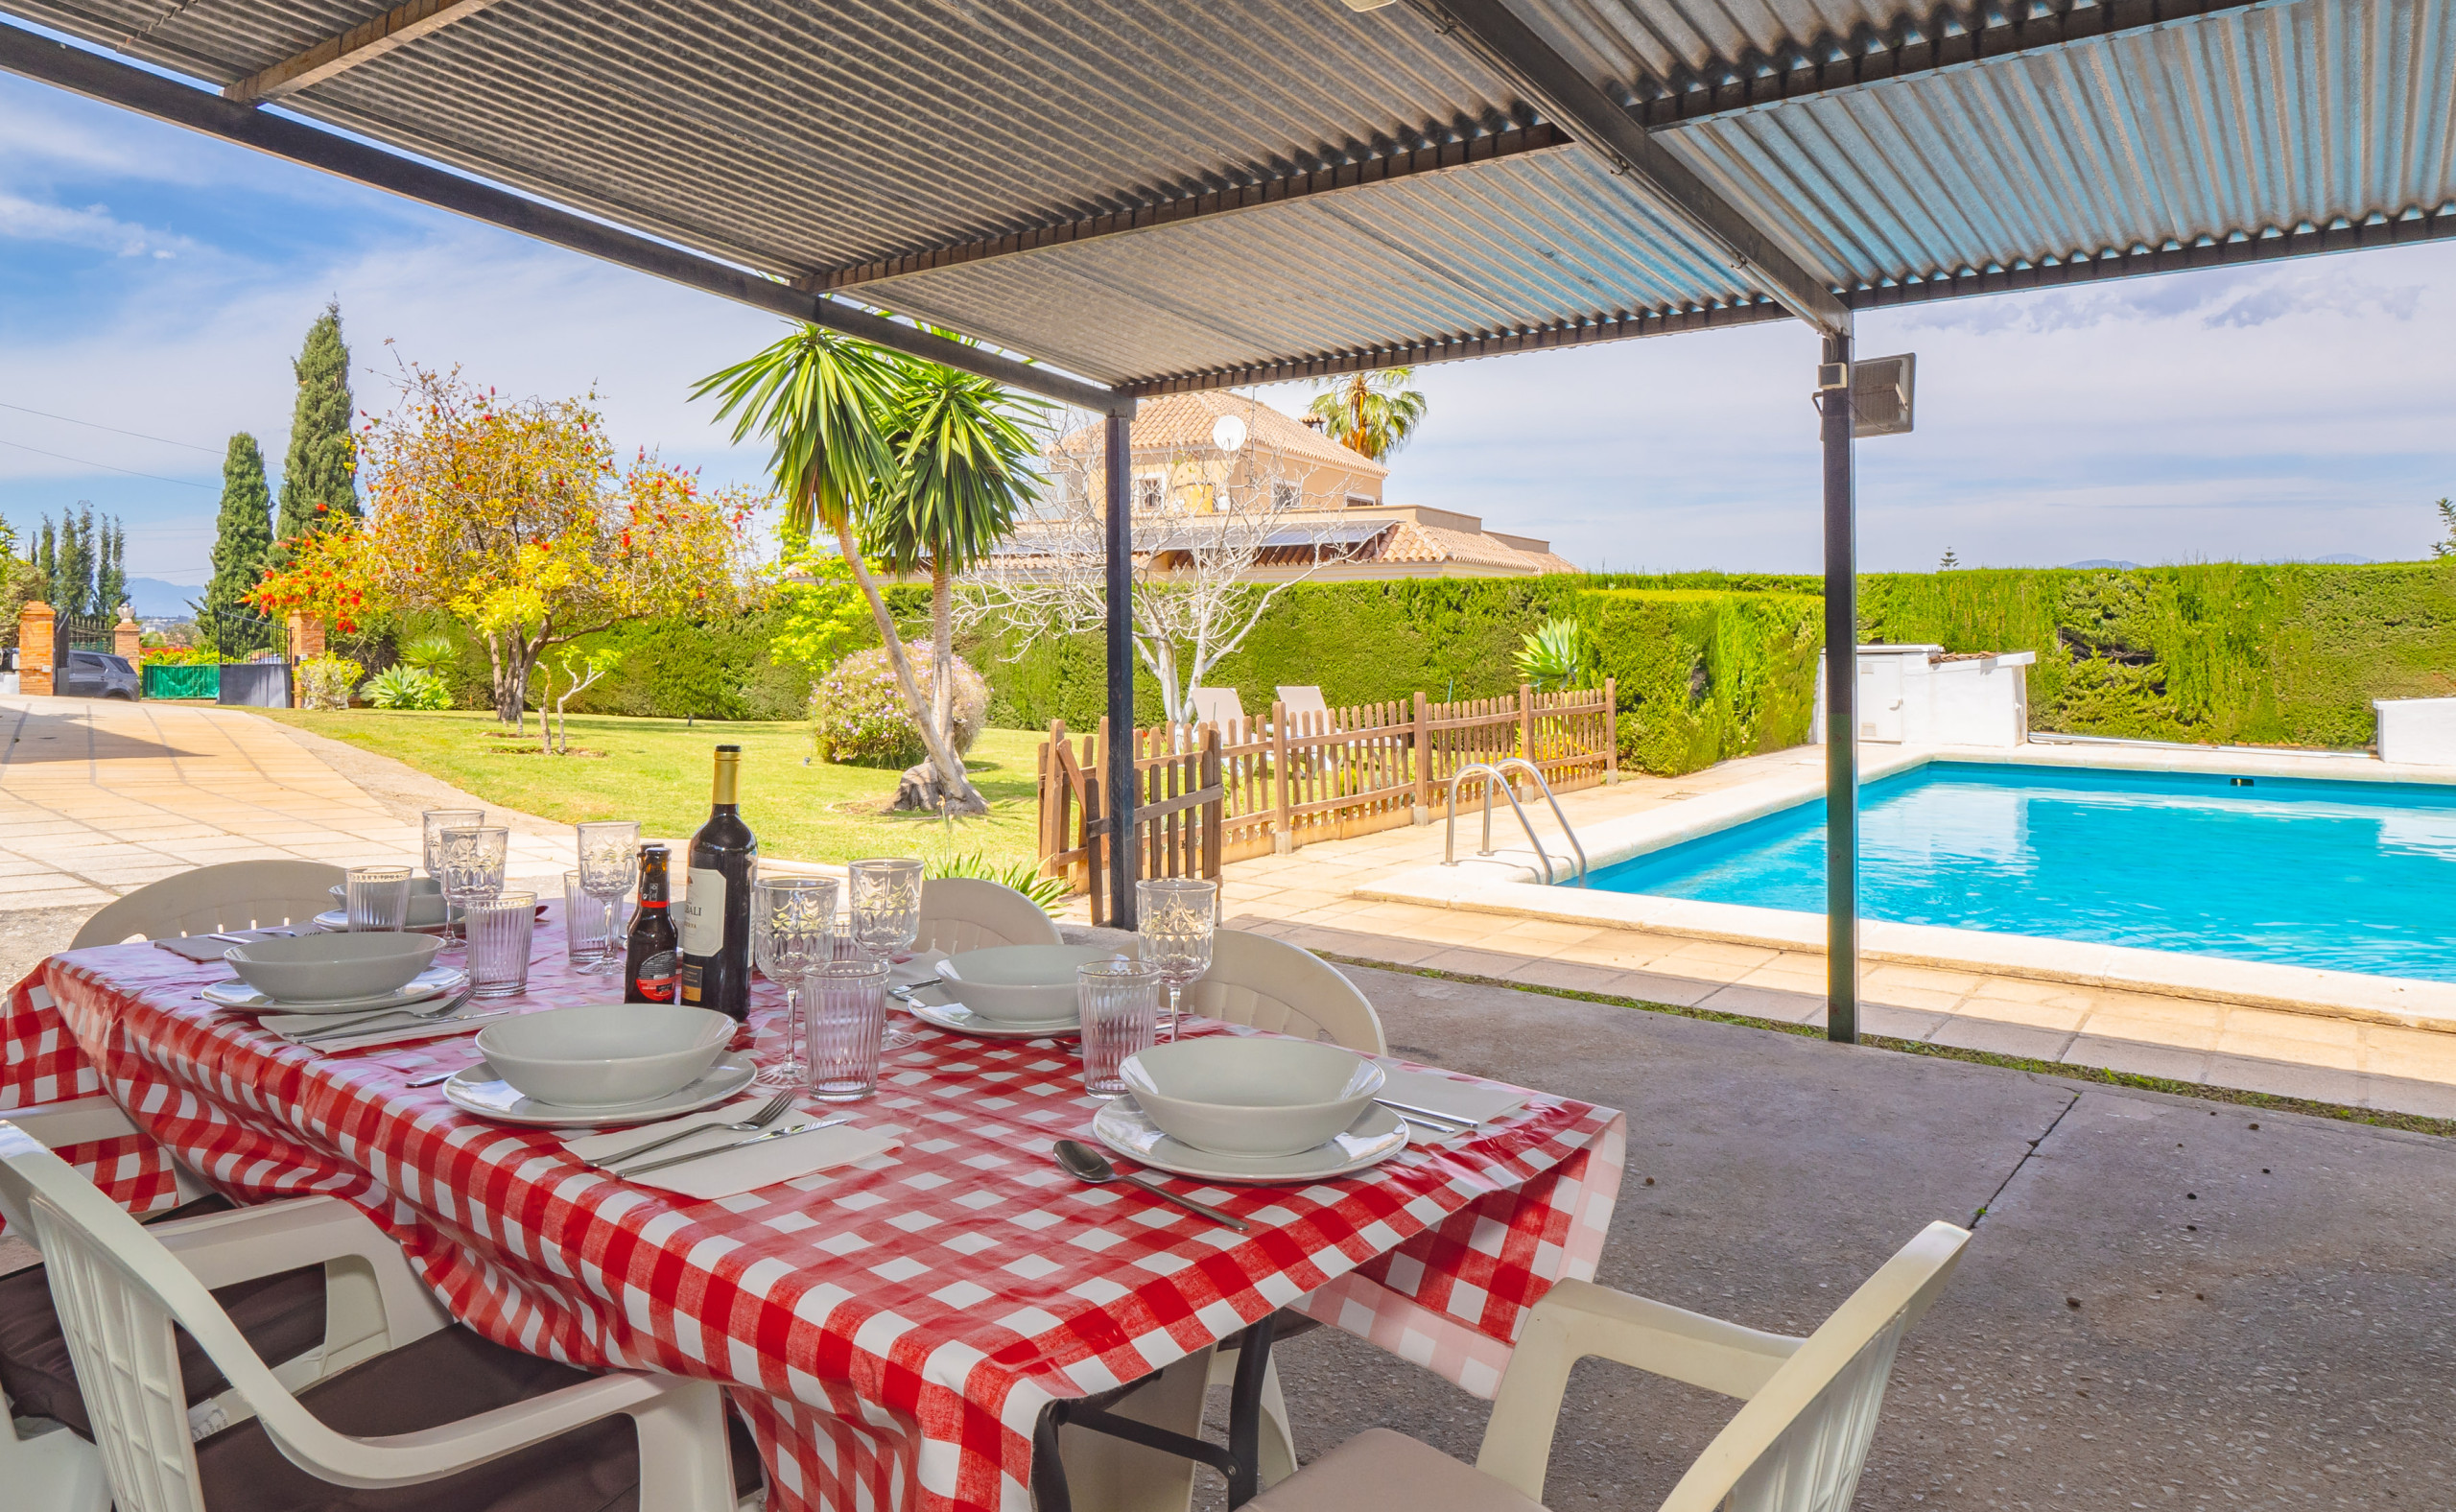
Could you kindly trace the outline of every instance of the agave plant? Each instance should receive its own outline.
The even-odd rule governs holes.
[[[1567,687],[1578,676],[1584,653],[1581,626],[1574,618],[1557,617],[1547,621],[1534,633],[1523,635],[1516,662],[1522,676],[1541,689],[1547,682],[1558,687]]]

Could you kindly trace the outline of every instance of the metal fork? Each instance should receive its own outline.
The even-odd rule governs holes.
[[[292,1043],[303,1045],[333,1039],[354,1037],[363,1033],[387,1032],[393,1028],[410,1028],[417,1023],[437,1020],[451,1016],[472,1000],[473,988],[465,988],[439,1006],[429,1009],[392,1009],[354,1018],[346,1023],[313,1032],[287,1036]],[[396,1017],[410,1021],[389,1026],[382,1021]]]
[[[608,1169],[692,1135],[714,1130],[729,1130],[747,1134],[760,1132],[777,1120],[793,1102],[798,1094],[789,1091],[777,1095],[755,1111],[747,1120],[731,1123],[697,1125],[669,1133],[616,1154],[591,1162],[601,1169]]]

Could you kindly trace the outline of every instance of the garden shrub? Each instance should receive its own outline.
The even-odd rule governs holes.
[[[342,710],[349,706],[351,693],[365,673],[359,662],[334,655],[323,655],[300,661],[296,666],[295,676],[300,707],[311,710]]]
[[[439,673],[404,662],[388,669],[364,684],[360,695],[374,708],[388,710],[442,710],[452,706],[450,690]]]
[[[902,768],[919,763],[927,755],[919,733],[909,718],[891,663],[883,646],[852,653],[819,678],[812,692],[810,711],[816,755],[832,763]],[[957,756],[969,751],[983,727],[990,696],[986,683],[960,655],[954,662],[953,733]],[[910,643],[907,648],[925,699],[934,687],[929,644]]]

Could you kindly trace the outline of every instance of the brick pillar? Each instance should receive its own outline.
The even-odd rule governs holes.
[[[141,658],[141,627],[130,618],[123,617],[114,627],[113,636],[114,653],[135,666]]]
[[[326,626],[321,617],[294,612],[288,618],[288,632],[291,660],[295,662],[307,660],[323,655],[326,650]]]
[[[49,696],[54,694],[54,635],[57,615],[53,607],[39,601],[30,601],[22,608],[19,626],[19,690],[21,694]]]

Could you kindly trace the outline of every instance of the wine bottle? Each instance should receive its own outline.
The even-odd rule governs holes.
[[[741,746],[723,744],[716,747],[712,815],[692,839],[681,938],[679,1002],[722,1012],[739,1021],[747,1021],[750,967],[750,906],[758,842],[737,809]]]
[[[670,1003],[674,1001],[678,974],[677,934],[670,911],[669,851],[663,844],[642,846],[639,905],[628,927],[625,974],[625,1001],[630,1003]]]

